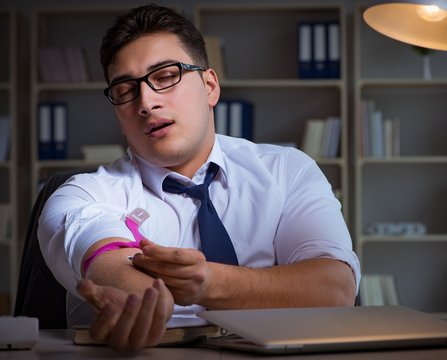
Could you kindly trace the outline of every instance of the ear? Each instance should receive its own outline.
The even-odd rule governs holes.
[[[208,98],[208,102],[211,107],[214,107],[217,103],[219,99],[220,95],[220,87],[218,79],[216,72],[212,69],[207,69],[204,73],[204,82],[207,92]]]

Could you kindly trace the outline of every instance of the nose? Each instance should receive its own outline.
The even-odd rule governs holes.
[[[162,105],[162,96],[151,88],[148,84],[143,81],[140,84],[140,96],[136,99],[139,103],[138,104],[138,111],[139,115],[146,117],[153,111],[161,107]]]

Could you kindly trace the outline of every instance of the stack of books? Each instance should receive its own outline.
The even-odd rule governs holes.
[[[361,155],[365,157],[381,158],[388,157],[396,157],[400,155],[400,120],[397,118],[390,118],[384,117],[383,112],[379,109],[377,109],[374,102],[370,100],[362,100],[358,117],[360,133],[359,135],[360,139]]]
[[[185,344],[211,337],[219,337],[225,335],[225,330],[215,325],[207,324],[208,325],[178,327],[168,328],[165,332],[158,346],[169,346]],[[90,335],[90,328],[87,326],[76,326],[72,328],[72,340],[75,345],[105,345],[105,343],[94,340]]]
[[[39,49],[39,61],[40,79],[44,82],[87,82],[89,78],[86,59],[84,50],[79,47],[43,47]]]
[[[360,289],[362,305],[367,306],[386,306],[399,305],[398,293],[394,277],[392,275],[364,274],[362,277],[360,285]]]
[[[306,121],[301,148],[304,152],[313,158],[334,158],[338,156],[341,130],[341,122],[339,117],[329,117],[325,119],[310,119]]]

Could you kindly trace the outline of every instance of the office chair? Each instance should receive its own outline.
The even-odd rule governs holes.
[[[78,173],[89,171],[84,170],[72,170],[70,171],[55,173],[50,177],[41,190],[33,207],[28,225],[22,256],[14,312],[14,316],[22,316],[37,317],[39,320],[39,327],[42,329],[67,329],[66,308],[66,291],[55,278],[47,266],[41,252],[37,236],[38,220],[44,205],[51,194],[70,177]]]

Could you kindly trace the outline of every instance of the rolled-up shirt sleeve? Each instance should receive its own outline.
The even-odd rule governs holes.
[[[351,238],[341,211],[341,204],[334,195],[330,185],[326,178],[314,161],[309,158],[306,164],[298,169],[292,164],[296,163],[293,158],[299,154],[291,151],[286,166],[288,175],[284,179],[286,192],[284,210],[278,228],[275,240],[275,246],[279,263],[289,263],[302,260],[316,258],[327,258],[340,260],[348,264],[353,272],[358,290],[360,279],[360,266],[358,258],[353,250]]]
[[[47,265],[59,282],[71,293],[76,294],[76,284],[81,278],[81,262],[85,253],[93,244],[102,239],[110,237],[119,237],[134,241],[132,234],[126,226],[123,220],[126,212],[125,208],[108,202],[105,194],[101,193],[99,185],[97,191],[90,181],[89,193],[81,186],[67,183],[56,190],[46,203],[39,219],[38,237],[41,250]]]

